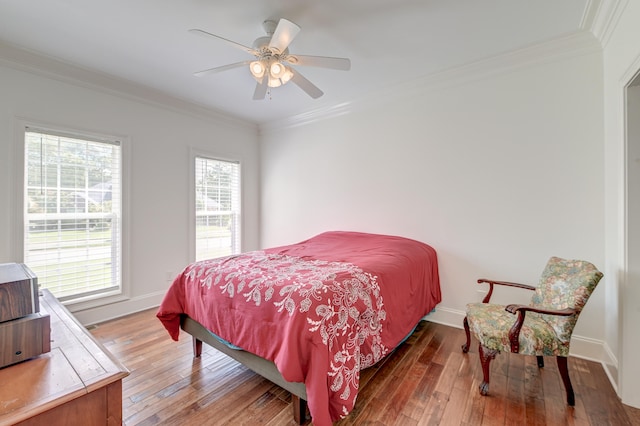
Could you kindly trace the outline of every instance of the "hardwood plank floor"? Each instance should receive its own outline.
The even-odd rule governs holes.
[[[545,358],[545,368],[537,368],[535,357],[501,354],[492,362],[490,395],[484,397],[479,395],[478,388],[482,375],[476,347],[464,355],[460,348],[464,340],[463,330],[423,321],[413,335],[400,347],[382,362],[361,373],[361,387],[355,408],[350,415],[335,426],[360,425],[555,425],[640,425],[640,410],[623,405],[617,397],[600,364],[572,357],[569,361],[569,369],[576,396],[576,407],[567,407],[563,388],[554,358]],[[179,342],[172,341],[151,309],[91,327],[91,333],[130,370],[132,374],[123,380],[123,417],[125,425],[293,425],[291,395],[205,344],[201,358],[193,358],[191,337],[182,332]]]

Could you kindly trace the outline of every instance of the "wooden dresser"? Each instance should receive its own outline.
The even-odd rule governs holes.
[[[109,353],[47,290],[43,290],[40,300],[40,311],[50,315],[51,341],[51,351],[29,360],[0,369],[0,425],[44,425],[48,426],[77,425],[122,425],[122,379],[129,374],[128,370]]]

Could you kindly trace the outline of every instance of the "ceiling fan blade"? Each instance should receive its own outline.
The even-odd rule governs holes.
[[[284,61],[294,65],[320,67],[348,71],[351,67],[350,59],[346,58],[300,55],[288,55]]]
[[[239,62],[212,68],[196,72],[192,75],[200,77],[210,74],[218,73],[224,71],[244,66],[249,64],[253,61],[248,60],[246,61]]]
[[[265,76],[263,76],[262,81],[258,82],[255,89],[253,97],[253,100],[262,100],[265,98],[267,90],[268,90],[268,78]]]
[[[298,72],[292,69],[293,76],[290,80],[299,87],[315,100],[323,95],[323,91],[321,90],[307,79]]]
[[[199,29],[191,29],[188,31],[199,36],[208,37],[206,38],[212,37],[223,41],[229,44],[250,54],[257,56],[258,52],[254,49],[250,47],[241,44],[225,38]]]
[[[298,25],[286,19],[280,19],[269,44],[269,49],[276,50],[280,53],[284,52],[285,50],[300,31],[301,29]]]

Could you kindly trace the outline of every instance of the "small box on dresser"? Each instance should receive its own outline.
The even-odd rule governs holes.
[[[17,263],[0,264],[0,368],[20,362],[50,351],[50,316],[46,313],[40,313],[37,277],[26,265]]]
[[[0,265],[0,323],[22,317],[31,314],[39,312],[39,304],[37,278],[35,275],[26,265],[17,263],[5,263]]]

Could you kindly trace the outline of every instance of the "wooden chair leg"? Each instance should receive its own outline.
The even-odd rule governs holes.
[[[468,353],[468,352],[470,345],[470,331],[468,323],[467,317],[465,316],[463,323],[466,336],[466,343],[462,345],[462,349],[463,353]]]
[[[483,381],[479,387],[481,395],[487,395],[489,388],[489,381],[490,363],[492,359],[494,359],[498,352],[498,351],[490,349],[483,347],[480,343],[479,348],[479,353],[480,361],[482,366],[483,374]]]
[[[565,387],[567,398],[567,403],[570,407],[575,405],[575,397],[574,393],[569,376],[568,370],[567,357],[557,356],[557,363],[560,374]]]
[[[196,338],[197,337],[192,337],[193,349],[194,357],[198,358],[199,357],[201,356],[202,350],[202,341]]]
[[[544,360],[543,356],[537,356],[537,364],[539,368],[543,368],[544,366]]]

